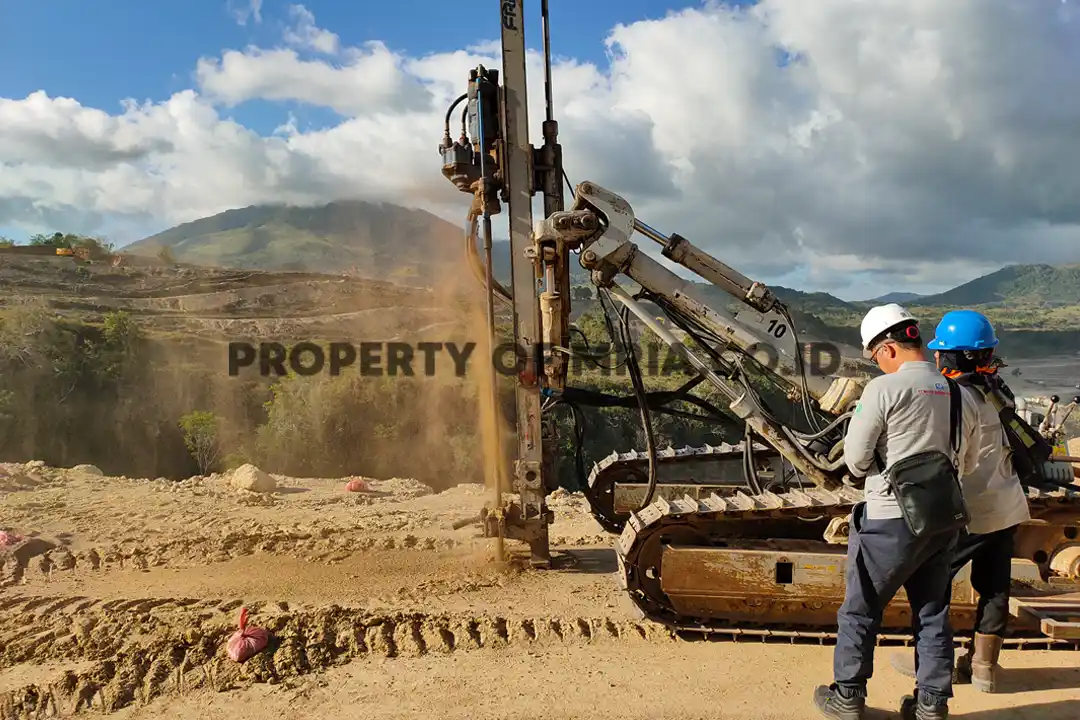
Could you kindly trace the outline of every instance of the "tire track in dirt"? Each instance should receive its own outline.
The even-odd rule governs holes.
[[[73,552],[54,543],[33,539],[37,547],[33,553],[7,553],[0,557],[0,588],[9,587],[74,571],[101,571],[192,566],[227,561],[260,553],[300,555],[313,562],[331,563],[340,561],[356,553],[402,550],[424,550],[438,552],[462,547],[466,542],[456,538],[407,534],[376,537],[336,535],[329,532],[313,533],[265,529],[254,533],[232,532],[220,537],[199,537],[178,539],[156,544],[128,542]]]
[[[0,719],[9,720],[50,717],[92,710],[110,712],[163,695],[205,688],[221,691],[254,682],[276,683],[365,657],[398,658],[473,651],[511,646],[544,647],[605,642],[672,642],[676,637],[659,625],[599,617],[540,617],[409,612],[380,613],[337,606],[291,609],[286,603],[249,603],[250,623],[269,629],[272,640],[265,650],[240,665],[225,656],[225,641],[235,629],[235,616],[242,600],[200,599],[138,599],[103,601],[79,597],[21,597],[0,600],[0,669],[26,664],[93,662],[88,669],[63,671],[51,682],[32,684],[0,694]]]

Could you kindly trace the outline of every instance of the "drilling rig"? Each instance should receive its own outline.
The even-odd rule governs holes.
[[[552,97],[548,2],[540,0],[546,109],[539,148],[529,142],[523,0],[500,0],[501,69],[479,66],[470,71],[467,90],[448,108],[440,150],[443,176],[471,198],[464,246],[476,274],[486,287],[489,331],[494,338],[497,304],[511,311],[516,358],[516,455],[509,480],[510,499],[497,496],[480,517],[485,536],[526,542],[534,567],[551,567],[547,495],[554,490],[555,406],[619,405],[640,410],[647,447],[610,455],[592,469],[584,490],[596,520],[614,535],[621,585],[645,618],[688,632],[826,637],[843,597],[848,515],[863,496],[842,458],[845,427],[868,379],[879,372],[865,357],[843,356],[836,346],[802,340],[791,312],[768,286],[746,277],[676,233],[665,234],[639,220],[627,200],[589,180],[572,187],[571,207],[564,204],[564,172]],[[1014,632],[1054,643],[1080,642],[1080,623],[1072,621],[1080,606],[1080,498],[1069,463],[1052,457],[1053,446],[1022,416],[1013,412],[1005,431],[1027,461],[1021,473],[1033,519],[1017,533],[1014,557]],[[567,385],[570,351],[571,261],[587,270],[600,299],[614,307],[634,395],[619,397]],[[738,442],[677,449],[656,447],[650,417],[682,402],[697,408],[696,418],[740,432]],[[648,392],[635,356],[631,316],[653,332],[697,375],[675,391]],[[702,301],[694,283],[671,271],[632,241],[635,233],[658,245],[662,256],[728,294],[738,306],[735,310]],[[510,288],[493,278],[492,217],[504,211],[508,217],[511,252]],[[965,569],[955,578],[952,611],[959,627],[972,623],[975,597]],[[886,611],[882,629],[909,634],[911,621],[902,591]],[[534,223],[532,203],[537,192],[543,195],[544,217]],[[460,138],[451,138],[452,114],[462,104]],[[989,398],[1001,410],[1011,407],[1012,398],[997,394]],[[702,384],[712,392],[709,399],[693,392]],[[665,313],[662,323],[644,301]],[[832,354],[824,371],[821,354]]]

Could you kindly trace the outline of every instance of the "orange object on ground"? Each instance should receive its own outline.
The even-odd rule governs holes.
[[[266,647],[270,638],[267,629],[255,627],[247,628],[248,612],[246,608],[242,608],[239,620],[239,629],[227,640],[227,653],[231,660],[242,663]]]
[[[350,492],[360,492],[369,490],[367,483],[363,480],[359,478],[354,478],[346,483],[346,490]]]

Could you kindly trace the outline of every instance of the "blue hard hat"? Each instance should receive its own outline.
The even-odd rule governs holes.
[[[996,347],[998,342],[993,326],[983,314],[973,310],[959,310],[946,313],[937,326],[934,339],[928,344],[928,348],[935,350],[981,350]]]

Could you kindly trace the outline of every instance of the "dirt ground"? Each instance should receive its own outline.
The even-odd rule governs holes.
[[[584,499],[560,492],[552,501],[557,568],[545,571],[491,563],[492,543],[476,537],[477,526],[452,527],[475,515],[485,499],[481,485],[461,485],[441,493],[408,479],[370,480],[368,492],[346,492],[344,479],[281,478],[273,492],[238,491],[227,474],[176,482],[104,477],[90,467],[62,470],[33,463],[0,465],[0,529],[24,538],[0,551],[0,718],[24,718],[106,713],[118,718],[668,718],[794,719],[818,717],[810,702],[814,686],[830,679],[831,647],[678,639],[653,624],[639,621],[617,587],[612,542],[589,517]],[[951,716],[983,720],[1080,718],[1080,652],[1008,650],[1003,654],[1003,693],[991,697],[958,685]],[[229,660],[224,649],[242,607],[248,608],[251,624],[270,630],[271,645],[242,665]],[[911,683],[888,669],[889,648],[881,648],[871,690],[878,717],[899,717],[896,708]]]

